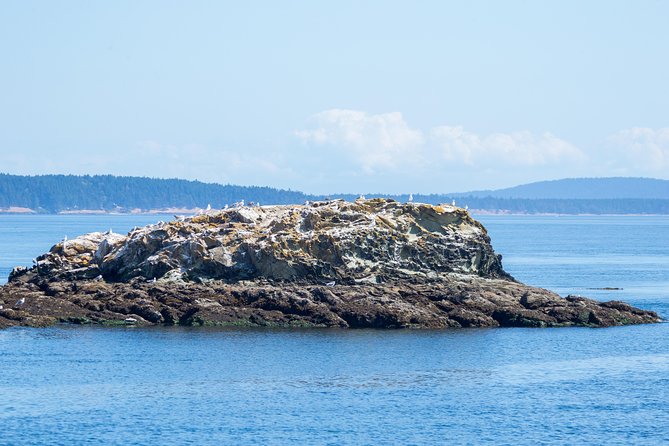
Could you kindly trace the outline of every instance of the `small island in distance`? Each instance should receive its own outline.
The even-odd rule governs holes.
[[[162,179],[105,175],[86,176],[66,175],[50,175],[28,176],[0,174],[0,213],[192,213],[209,205],[219,208],[241,201],[278,205],[303,203],[307,201],[333,199],[356,200],[357,194],[312,195],[297,191],[255,186],[224,185],[176,179]],[[613,177],[569,179],[537,182],[505,189],[439,194],[412,194],[415,201],[429,204],[450,203],[455,199],[458,205],[479,213],[535,214],[669,214],[669,180],[641,178]],[[405,194],[390,194],[372,193],[364,194],[369,198],[388,198],[403,202],[408,200],[410,190]]]
[[[659,322],[658,315],[618,301],[600,302],[578,296],[563,298],[553,292],[519,283],[503,269],[501,256],[494,252],[486,229],[465,210],[448,204],[438,205],[360,198],[352,202],[337,200],[309,202],[304,205],[248,206],[241,202],[222,210],[208,210],[195,215],[131,230],[127,235],[96,232],[56,243],[50,251],[36,258],[32,267],[14,267],[7,284],[0,288],[0,327],[16,325],[44,326],[62,322],[79,324],[374,328],[411,328],[608,326]]]

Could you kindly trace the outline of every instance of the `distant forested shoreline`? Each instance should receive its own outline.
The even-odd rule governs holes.
[[[162,179],[105,175],[49,175],[27,176],[0,174],[0,210],[4,212],[19,211],[49,214],[67,212],[145,212],[166,209],[198,209],[207,207],[220,208],[241,201],[264,204],[299,204],[309,200],[316,200],[340,198],[351,201],[359,196],[352,194],[312,195],[297,191],[257,186],[224,185],[177,179]],[[528,214],[660,214],[669,215],[669,199],[659,198],[598,198],[594,199],[562,198],[516,198],[455,194],[413,194],[414,201],[434,204],[455,202],[459,206],[485,212]],[[409,194],[367,194],[367,198],[384,197],[402,201],[409,200]]]

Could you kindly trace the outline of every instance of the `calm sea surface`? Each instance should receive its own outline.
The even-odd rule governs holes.
[[[473,329],[444,331],[290,330],[59,327],[44,329],[17,328],[0,331],[0,445],[123,444],[372,444],[669,444],[669,324],[602,329]],[[567,294],[581,294],[603,300],[620,299],[669,317],[669,217],[566,217],[482,216],[497,251],[503,254],[505,268],[521,281]],[[0,216],[0,279],[4,282],[12,266],[25,265],[60,239],[95,230],[122,232],[167,216]],[[591,290],[615,286],[619,291]]]

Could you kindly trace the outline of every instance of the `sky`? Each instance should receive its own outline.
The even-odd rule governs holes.
[[[95,1],[21,1],[0,3],[0,172],[19,174],[107,174],[194,179],[210,182],[278,187],[314,193],[442,193],[506,187],[534,181],[569,177],[640,176],[669,179],[669,1],[360,1]]]

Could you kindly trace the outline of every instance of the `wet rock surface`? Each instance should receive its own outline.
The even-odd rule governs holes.
[[[0,291],[0,328],[14,325],[45,326],[60,322],[135,325],[168,324],[218,326],[425,328],[520,326],[605,326],[658,322],[656,313],[637,309],[622,302],[600,302],[580,297],[563,298],[552,292],[518,283],[502,269],[501,257],[494,253],[485,229],[462,208],[396,202],[374,198],[350,203],[339,200],[313,203],[302,206],[237,207],[134,229],[129,234],[94,233],[58,243],[30,268],[16,268]]]

